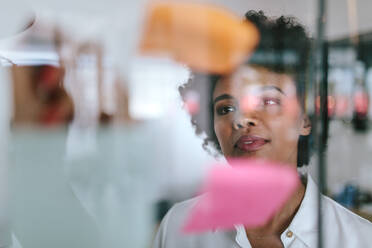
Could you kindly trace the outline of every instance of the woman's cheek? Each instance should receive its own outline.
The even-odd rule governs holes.
[[[229,139],[230,139],[232,132],[231,128],[228,127],[231,126],[224,122],[219,121],[215,121],[215,125],[214,125],[216,136],[221,148],[223,153],[228,153],[228,148],[230,147],[227,145],[231,143]]]

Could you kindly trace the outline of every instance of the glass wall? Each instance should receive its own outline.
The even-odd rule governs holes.
[[[310,181],[335,202],[321,204],[325,208],[339,204],[367,220],[372,221],[372,134],[371,129],[372,59],[372,21],[368,12],[372,7],[369,1],[344,0],[312,1],[279,0],[251,1],[236,0],[180,1],[68,1],[19,0],[0,4],[0,132],[2,138],[0,144],[0,247],[153,247],[209,247],[244,245],[239,239],[239,232],[252,247],[283,245],[318,245],[316,232],[313,244],[306,243],[293,225],[306,207],[312,206],[315,212],[305,212],[318,228],[318,197],[309,205]],[[173,208],[175,219],[168,216],[169,228],[180,229],[174,220],[183,219],[179,224],[192,223],[191,231],[199,234],[167,231],[161,221],[173,205],[191,198],[205,209],[200,212],[187,205],[185,212]],[[323,247],[338,243],[331,238],[345,233],[326,234],[332,229],[323,221]],[[356,239],[366,241],[372,224],[363,221],[365,230]],[[218,234],[219,228],[235,235],[231,244]],[[193,196],[217,194],[207,205]],[[328,222],[330,213],[326,211],[319,216]],[[342,211],[341,222],[353,215]],[[217,230],[217,236],[208,236],[211,230]],[[331,223],[338,225],[338,219],[331,219]]]

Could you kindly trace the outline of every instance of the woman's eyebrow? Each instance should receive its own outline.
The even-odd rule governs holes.
[[[223,94],[219,96],[218,96],[214,99],[213,104],[214,104],[218,101],[226,99],[235,99],[234,97],[228,94]]]
[[[286,94],[283,91],[283,90],[276,86],[272,85],[266,85],[261,87],[261,91],[267,90],[271,90],[273,89],[279,92],[284,95]],[[214,99],[213,104],[214,104],[219,101],[227,99],[235,99],[234,97],[228,94],[223,94],[218,96]]]
[[[266,86],[262,86],[261,89],[262,91],[267,90],[271,90],[273,89],[280,92],[281,94],[286,95],[281,88],[278,87],[273,85],[264,85]]]

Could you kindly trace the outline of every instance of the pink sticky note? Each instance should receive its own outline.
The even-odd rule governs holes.
[[[242,224],[247,227],[256,227],[264,224],[278,211],[294,192],[299,183],[297,171],[285,165],[266,162],[259,160],[228,161],[231,166],[224,166],[218,165],[214,166],[207,176],[203,192],[205,192],[192,209],[186,222],[183,231],[188,232],[200,232],[217,229],[228,229],[232,228],[237,224]]]

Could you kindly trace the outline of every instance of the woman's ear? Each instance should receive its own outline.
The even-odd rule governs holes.
[[[300,132],[301,135],[306,136],[310,134],[311,132],[311,127],[312,129],[310,118],[306,115],[303,116],[302,124]]]

